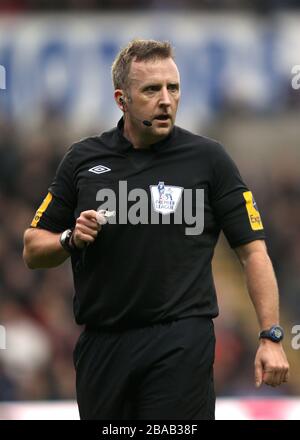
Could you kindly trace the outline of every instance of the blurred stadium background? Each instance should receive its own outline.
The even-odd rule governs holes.
[[[0,349],[0,418],[76,418],[72,350],[80,330],[74,323],[72,313],[72,281],[69,262],[56,269],[31,271],[25,268],[22,259],[22,237],[43,197],[65,150],[74,141],[86,135],[96,134],[115,125],[120,115],[113,101],[110,74],[110,65],[118,49],[134,37],[170,40],[174,44],[182,79],[182,99],[177,124],[194,131],[221,140],[238,165],[244,178],[255,194],[268,236],[267,243],[280,286],[282,323],[286,331],[285,346],[291,366],[290,383],[278,388],[263,387],[255,391],[253,377],[253,364],[257,343],[258,327],[253,309],[246,292],[243,276],[235,255],[222,237],[217,248],[214,269],[221,314],[215,321],[217,336],[215,375],[218,399],[217,418],[300,418],[299,400],[300,388],[300,351],[292,348],[293,327],[300,324],[300,203],[300,88],[292,88],[293,66],[300,65],[300,0],[167,0],[50,0],[0,0],[0,325],[6,329],[6,349]]]

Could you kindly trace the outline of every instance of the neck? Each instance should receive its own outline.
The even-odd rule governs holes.
[[[147,149],[153,144],[162,140],[165,136],[159,137],[161,136],[154,135],[151,131],[151,127],[145,127],[141,126],[139,129],[132,124],[125,118],[124,124],[123,135],[133,146],[134,148],[139,149]]]
[[[153,143],[148,137],[143,134],[139,134],[134,132],[135,131],[128,129],[125,125],[123,135],[133,146],[134,148],[139,149],[144,149],[149,148],[152,143]]]

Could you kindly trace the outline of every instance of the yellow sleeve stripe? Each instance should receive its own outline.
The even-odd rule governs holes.
[[[248,191],[243,193],[244,198],[246,202],[246,207],[250,224],[252,230],[261,230],[263,229],[263,225],[261,219],[259,211],[258,211],[256,203],[254,199],[251,191]]]
[[[47,195],[40,206],[36,212],[34,217],[31,223],[31,227],[37,227],[37,225],[41,218],[43,214],[46,210],[50,203],[53,197],[51,193],[49,191]]]

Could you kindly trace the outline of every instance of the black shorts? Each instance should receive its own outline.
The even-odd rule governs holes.
[[[211,319],[203,317],[194,317],[147,327],[113,332],[86,330],[81,334],[74,351],[74,362],[76,370],[76,385],[78,406],[81,419],[105,420],[109,419],[130,420],[197,420],[214,419],[215,405],[215,397],[213,381],[213,368],[215,344],[214,327]]]

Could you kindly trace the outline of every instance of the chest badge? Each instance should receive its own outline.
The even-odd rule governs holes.
[[[183,190],[183,187],[165,185],[164,182],[159,182],[158,185],[151,185],[150,187],[152,204],[155,211],[162,214],[167,214],[174,213],[180,201]]]
[[[111,171],[111,169],[103,165],[98,165],[94,167],[93,167],[88,170],[89,171],[96,174],[99,174]]]

